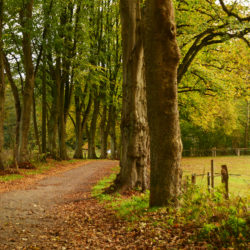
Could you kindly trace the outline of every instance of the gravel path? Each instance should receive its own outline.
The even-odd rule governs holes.
[[[54,176],[48,177],[38,182],[29,189],[27,190],[19,190],[0,194],[0,249],[14,249],[11,247],[15,246],[17,233],[19,236],[19,242],[21,240],[25,241],[27,238],[20,238],[20,232],[32,232],[35,238],[35,229],[42,227],[49,227],[50,223],[55,223],[50,220],[50,210],[56,205],[61,204],[65,204],[72,201],[72,194],[82,192],[89,192],[94,184],[101,178],[110,173],[112,168],[119,164],[115,161],[101,160],[91,162],[85,165]]]

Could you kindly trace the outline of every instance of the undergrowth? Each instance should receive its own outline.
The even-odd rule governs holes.
[[[105,203],[106,208],[115,210],[118,216],[130,221],[139,221],[151,226],[164,228],[167,230],[177,227],[196,232],[190,238],[191,241],[206,241],[211,248],[232,247],[243,249],[249,248],[250,230],[249,226],[250,220],[247,203],[247,198],[235,197],[231,195],[229,200],[225,199],[222,187],[216,189],[211,193],[204,191],[197,185],[187,184],[185,190],[179,199],[180,205],[177,209],[171,206],[163,208],[149,208],[149,191],[143,194],[136,192],[131,192],[131,196],[125,195],[121,195],[117,193],[111,195],[102,192],[112,183],[115,178],[115,174],[112,175],[102,180],[93,188],[92,193],[99,201]]]

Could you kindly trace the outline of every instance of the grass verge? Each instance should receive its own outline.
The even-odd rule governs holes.
[[[198,242],[206,242],[208,248],[214,248],[233,247],[237,249],[246,249],[249,247],[250,229],[250,221],[247,203],[247,198],[231,195],[229,200],[224,199],[224,195],[221,187],[216,188],[212,194],[202,190],[199,185],[193,185],[187,182],[185,190],[180,198],[180,205],[178,209],[171,206],[163,208],[149,208],[149,190],[145,194],[141,194],[135,191],[125,195],[121,195],[117,193],[110,195],[102,192],[112,183],[115,178],[115,173],[99,182],[92,190],[92,195],[105,205],[107,209],[111,209],[116,211],[117,216],[129,221],[143,223],[144,227],[152,227],[152,230],[162,230],[168,232],[177,228],[187,232],[188,241],[193,243]]]
[[[73,163],[83,162],[80,160],[60,161],[50,159],[46,162],[32,162],[32,166],[33,164],[35,167],[35,169],[28,170],[26,169],[20,169],[18,170],[20,174],[9,174],[1,176],[0,177],[0,182],[8,182],[22,179],[29,176],[34,176],[42,174],[49,172],[49,171],[60,167],[65,166],[69,164],[75,164]]]

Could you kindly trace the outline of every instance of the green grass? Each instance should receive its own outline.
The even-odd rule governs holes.
[[[59,163],[56,161],[52,161],[52,163],[36,162],[32,162],[32,164],[37,168],[29,170],[23,169],[19,169],[20,174],[12,174],[8,175],[0,176],[0,182],[6,182],[24,178],[26,176],[30,176],[35,175],[42,174],[46,172],[52,168],[56,168],[57,167],[56,163]],[[65,164],[78,162],[79,160],[72,159],[72,160],[67,161],[59,162],[60,165],[65,165]],[[55,166],[54,164],[55,162]]]
[[[195,232],[190,240],[205,242],[213,249],[228,247],[233,247],[242,249],[246,249],[247,244],[247,240],[250,236],[249,229],[247,206],[247,198],[237,197],[232,195],[229,200],[225,199],[223,189],[218,187],[214,191],[212,195],[198,185],[187,184],[186,192],[181,195],[178,209],[170,206],[165,208],[149,208],[149,191],[143,194],[134,191],[130,197],[120,195],[116,193],[112,195],[108,194],[102,193],[112,182],[115,178],[115,173],[101,180],[93,189],[92,194],[99,199],[99,201],[104,203],[107,208],[116,211],[117,216],[132,222],[127,229],[138,227],[138,223],[142,223],[146,226],[150,226],[154,230],[171,230],[177,226],[186,230],[195,228]],[[234,180],[235,185],[242,182],[238,179]]]
[[[26,176],[41,174],[49,170],[52,167],[49,165],[47,165],[43,163],[44,164],[37,164],[36,169],[28,170],[23,169],[19,169],[20,174],[12,174],[8,175],[0,176],[0,183],[1,181],[4,182],[13,181],[15,180],[24,178]]]
[[[21,170],[21,174],[22,173],[26,175],[34,175],[41,174],[49,170],[50,168],[51,170],[51,166],[49,165],[38,165],[36,169],[25,171]]]
[[[10,175],[0,176],[0,182],[6,182],[15,180],[23,178],[25,176],[23,176],[19,174],[14,174]]]
[[[234,195],[249,196],[250,184],[250,156],[239,156],[241,157],[233,156],[228,156],[224,157],[217,157],[213,158],[209,157],[198,157],[182,158],[182,167],[184,176],[191,175],[192,173],[199,174],[206,174],[211,171],[211,160],[214,159],[214,169],[215,173],[221,173],[221,165],[227,165],[229,174],[234,174],[229,176],[229,192],[233,193]],[[197,184],[201,186],[206,186],[207,180],[206,176],[203,177],[197,176]],[[215,187],[221,186],[221,180],[220,176],[215,177]]]

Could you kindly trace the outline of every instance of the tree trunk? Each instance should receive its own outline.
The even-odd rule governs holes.
[[[0,0],[0,170],[4,170],[3,155],[4,135],[4,131],[3,127],[4,123],[4,109],[5,91],[5,87],[4,70],[3,51],[2,31],[3,29],[3,0]]]
[[[149,143],[147,117],[146,107],[146,103],[144,60],[144,53],[142,39],[140,0],[120,0],[122,30],[123,52],[123,100],[122,111],[121,134],[121,159],[120,163],[121,169],[120,173],[115,181],[118,189],[122,191],[131,188],[138,187],[144,190],[148,187],[147,173],[149,162]]]
[[[64,118],[64,101],[65,95],[64,97],[65,91],[64,86],[64,82],[61,76],[61,59],[58,55],[58,57],[56,61],[56,72],[57,92],[59,101],[58,112],[58,131],[59,153],[59,157],[61,160],[65,160],[69,157],[67,157],[66,144],[65,145],[66,139],[66,130]]]
[[[81,126],[81,109],[80,100],[79,96],[75,96],[75,107],[76,111],[75,112],[76,120],[75,124],[76,136],[76,144],[74,156],[75,159],[83,159],[83,154],[82,150],[83,142],[82,135],[83,137],[83,130]]]
[[[101,154],[100,158],[102,159],[106,159],[107,157],[107,148],[108,138],[110,127],[110,122],[111,114],[109,109],[108,120],[107,119],[107,105],[104,105],[103,109],[103,113],[100,126],[101,144]]]
[[[36,141],[37,147],[38,145],[39,154],[43,153],[42,152],[40,142],[38,127],[37,123],[36,110],[36,105],[35,96],[34,96],[35,94],[33,90],[33,122],[34,130]]]
[[[46,89],[46,54],[44,49],[43,60],[43,68],[42,85],[42,153],[45,154],[47,153],[46,137],[47,133],[46,126],[46,118],[47,114],[46,99],[47,92]]]
[[[8,61],[6,56],[4,54],[4,64],[6,73],[9,81],[14,99],[15,104],[16,118],[16,135],[15,142],[13,150],[14,151],[13,156],[13,162],[16,167],[18,167],[17,162],[18,145],[19,141],[19,133],[21,117],[21,104],[17,86],[16,85],[12,76],[12,75],[9,62]]]
[[[23,40],[22,40],[24,59],[24,67],[26,76],[24,89],[23,92],[23,105],[21,114],[21,118],[19,138],[18,151],[18,155],[17,159],[18,163],[29,161],[28,146],[28,136],[30,124],[30,119],[32,107],[32,103],[34,84],[34,69],[32,59],[31,36],[30,27],[32,22],[32,18],[33,0],[29,0],[24,5],[20,13],[21,24],[23,28]]]
[[[91,124],[89,131],[88,144],[88,158],[91,159],[97,159],[95,148],[95,144],[96,130],[96,125],[99,111],[100,105],[100,99],[99,101],[97,96],[94,102],[94,109],[92,117]]]
[[[112,160],[117,159],[117,147],[116,130],[116,111],[114,106],[110,107],[111,109],[111,114],[110,131],[110,136],[111,152],[111,158]]]
[[[246,114],[246,123],[245,128],[244,143],[244,147],[247,148],[248,148],[249,144],[249,128],[250,112],[250,103],[248,99],[246,102],[247,106],[246,109],[247,107]]]
[[[180,54],[176,39],[176,30],[174,18],[174,10],[172,1],[166,0],[148,0],[146,8],[146,20],[145,25],[146,29],[145,42],[145,53],[148,115],[150,133],[151,161],[150,192],[150,206],[164,206],[176,201],[179,194],[180,186],[180,167],[182,147],[180,132],[177,93],[177,69],[180,57]]]
[[[58,91],[60,84],[60,83],[57,78],[56,75],[53,76],[54,84],[52,87],[51,93],[52,99],[52,104],[50,118],[48,124],[49,124],[48,135],[48,146],[50,154],[52,158],[57,159],[57,145],[56,141],[58,129],[58,120],[59,100],[59,95]]]

